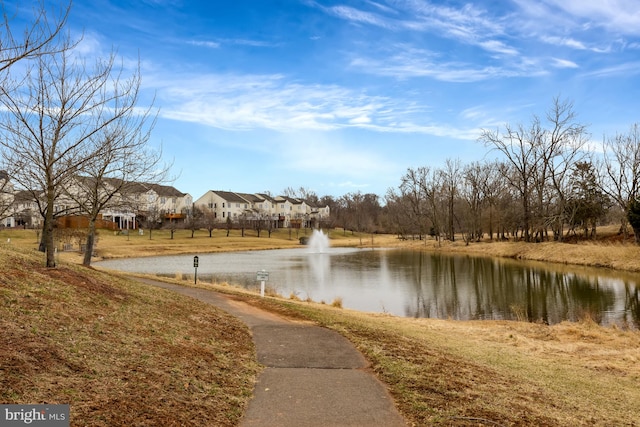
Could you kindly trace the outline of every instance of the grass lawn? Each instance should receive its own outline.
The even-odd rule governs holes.
[[[251,395],[259,367],[250,335],[245,325],[238,320],[208,305],[159,289],[151,288],[114,275],[63,263],[53,270],[42,267],[41,253],[0,246],[0,402],[7,404],[70,403],[72,426],[156,426],[200,425],[233,426],[237,424]]]
[[[509,426],[636,426],[640,417],[640,409],[637,404],[640,394],[640,332],[601,327],[588,320],[577,323],[564,323],[552,326],[522,322],[500,321],[452,321],[429,319],[408,319],[338,309],[318,304],[244,294],[247,301],[257,306],[292,317],[310,320],[339,332],[353,342],[372,364],[371,369],[388,386],[401,412],[415,426],[499,425]]]
[[[7,332],[1,336],[0,399],[5,402],[71,402],[73,419],[93,425],[176,423],[170,414],[176,408],[192,413],[193,425],[232,425],[239,420],[258,369],[247,330],[232,318],[202,304],[130,282],[118,276],[76,266],[82,260],[77,251],[59,254],[62,264],[56,269],[42,269],[44,256],[31,250],[38,244],[34,231],[0,230],[1,259],[0,272],[0,321]],[[499,425],[504,426],[638,426],[640,418],[640,331],[600,326],[588,320],[549,325],[511,321],[453,321],[429,319],[411,319],[356,312],[319,304],[274,297],[263,298],[230,286],[198,284],[224,292],[232,292],[252,304],[290,317],[307,319],[344,334],[367,356],[373,372],[387,385],[405,419],[415,426]],[[353,235],[339,231],[331,231],[332,245],[357,246],[402,246],[419,250],[473,253],[568,264],[595,265],[638,272],[639,247],[624,241],[524,244],[519,242],[443,243],[428,241],[402,241],[388,236]],[[172,240],[168,231],[154,231],[152,237],[115,235],[101,231],[97,256],[110,257],[263,249],[298,246],[298,235],[282,230],[270,236],[240,235],[238,231],[217,230],[210,239],[207,232],[176,232]],[[216,407],[216,419],[208,418]]]

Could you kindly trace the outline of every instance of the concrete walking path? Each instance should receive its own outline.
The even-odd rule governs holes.
[[[241,422],[241,427],[295,427],[365,426],[406,427],[406,423],[397,411],[384,385],[366,370],[367,362],[349,341],[336,332],[317,326],[291,321],[214,291],[165,283],[148,279],[135,279],[147,284],[171,290],[214,305],[244,321],[250,329],[256,348],[258,361],[266,367],[258,377],[253,397]]]

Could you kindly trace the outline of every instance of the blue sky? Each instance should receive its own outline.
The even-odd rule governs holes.
[[[153,133],[153,144],[161,144],[167,160],[173,160],[174,186],[196,198],[211,189],[279,194],[287,187],[304,187],[322,195],[338,196],[355,191],[382,195],[391,187],[396,187],[407,167],[440,167],[447,158],[458,158],[464,163],[496,155],[476,141],[481,129],[528,122],[533,114],[543,116],[555,97],[572,100],[580,122],[587,124],[594,141],[626,130],[640,119],[640,2],[634,0],[488,0],[484,1],[370,0],[316,1],[306,0],[75,0],[68,27],[74,34],[85,32],[81,48],[89,55],[107,55],[113,47],[129,64],[140,58],[146,103],[153,95],[160,115]]]

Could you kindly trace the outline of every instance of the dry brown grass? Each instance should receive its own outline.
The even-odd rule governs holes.
[[[439,243],[430,237],[423,240],[400,240],[394,235],[376,235],[351,233],[338,229],[328,231],[332,246],[404,248],[408,249],[498,257],[572,265],[600,267],[636,272],[640,271],[640,247],[631,240],[623,240],[618,236],[616,227],[600,227],[600,238],[596,241],[571,239],[569,243],[546,242],[540,243],[527,243],[520,241],[493,241],[485,240],[467,245],[460,238],[453,242],[444,241]],[[100,259],[203,253],[290,248],[300,246],[299,237],[312,234],[310,230],[297,230],[280,229],[272,233],[270,238],[264,230],[259,238],[254,230],[246,230],[244,238],[239,230],[231,230],[230,236],[226,237],[226,230],[214,230],[211,239],[206,230],[197,231],[192,239],[190,230],[176,230],[171,240],[169,230],[153,230],[150,240],[147,231],[142,237],[135,232],[128,236],[108,231],[100,231],[96,252]],[[28,248],[37,248],[36,232],[31,230],[5,229],[0,231],[0,244],[7,244],[7,239],[11,239],[11,245]],[[59,259],[81,264],[82,258],[76,247],[76,251],[59,253]]]
[[[465,425],[540,426],[637,426],[640,415],[637,403],[640,398],[640,332],[601,327],[588,320],[578,323],[563,323],[552,326],[522,322],[475,321],[463,322],[427,319],[405,319],[382,315],[370,315],[302,301],[287,301],[283,298],[262,298],[227,287],[209,285],[226,292],[236,292],[255,305],[294,317],[309,319],[340,332],[356,344],[371,362],[371,369],[387,384],[401,411],[413,425],[460,426]],[[400,241],[393,236],[374,236],[374,246],[399,246],[421,250],[464,253],[563,263],[571,270],[577,265],[603,266],[639,272],[640,250],[634,245],[612,239],[593,242],[527,244],[520,242],[445,243],[438,245],[433,241]],[[213,239],[197,235],[196,239],[176,233],[173,241],[161,233],[155,231],[152,241],[146,236],[132,244],[133,237],[100,235],[99,254],[107,256],[138,256],[162,253],[191,253],[224,250],[245,250],[297,246],[297,238],[280,234],[267,238],[214,235]],[[340,232],[331,232],[333,245],[371,245],[370,236],[351,236]],[[21,297],[21,303],[29,308],[30,297]],[[34,237],[23,239],[28,247],[34,245]],[[100,396],[91,395],[87,398],[99,400]],[[12,244],[21,245],[19,236]],[[0,243],[7,236],[0,232]],[[91,308],[100,314],[100,306]]]
[[[41,255],[27,251],[0,248],[0,403],[65,403],[71,406],[71,425],[78,426],[237,425],[252,391],[258,367],[251,338],[246,327],[236,319],[208,305],[158,289],[152,289],[114,275],[64,264],[54,269],[39,267]]]
[[[600,228],[600,238],[596,240],[586,240],[573,238],[561,243],[557,242],[528,243],[521,241],[491,241],[487,239],[480,242],[473,242],[467,245],[460,238],[454,242],[444,241],[439,243],[432,239],[398,242],[393,245],[418,250],[435,251],[483,256],[498,257],[572,265],[608,268],[627,271],[640,272],[640,246],[634,243],[632,239],[623,240],[618,234],[615,226],[609,226]]]
[[[315,320],[318,324],[337,330],[357,345],[372,363],[371,368],[381,380],[387,384],[399,408],[413,426],[474,426],[485,425],[520,426],[635,426],[640,418],[640,411],[636,403],[640,397],[640,332],[599,327],[592,322],[566,323],[552,326],[522,322],[488,321],[457,322],[429,319],[406,319],[341,310],[322,305],[271,299],[260,299],[244,295],[252,304],[293,317]]]
[[[232,230],[227,238],[225,230],[214,230],[211,238],[206,230],[197,231],[192,239],[190,230],[176,230],[172,240],[169,230],[154,230],[150,237],[147,231],[142,236],[132,232],[129,236],[104,230],[99,231],[98,241],[95,252],[100,259],[139,257],[148,256],[190,254],[290,248],[300,246],[299,237],[311,235],[311,230],[298,230],[278,229],[269,237],[267,231],[262,231],[260,237],[252,230],[245,230],[244,238],[239,230]],[[38,247],[37,233],[33,230],[9,229],[0,229],[0,244],[7,244],[7,239],[11,239],[11,245],[33,249]],[[329,234],[333,246],[371,247],[372,237],[368,235],[361,239],[359,235],[332,229]],[[60,259],[76,263],[82,263],[82,257],[76,245],[73,251],[59,253]],[[375,235],[373,238],[374,246],[392,246],[397,240],[394,236],[386,235]]]

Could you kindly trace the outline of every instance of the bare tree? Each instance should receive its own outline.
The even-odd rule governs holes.
[[[500,198],[503,194],[504,190],[504,181],[500,173],[501,165],[497,162],[484,163],[480,168],[478,180],[481,188],[480,189],[483,195],[488,208],[487,229],[490,240],[493,240],[495,231],[499,230],[499,227],[502,222],[501,219],[503,214],[499,208],[499,204]],[[497,216],[497,220],[498,228],[495,228],[496,220]]]
[[[47,2],[40,0],[33,8],[33,19],[18,30],[15,20],[18,10],[9,9],[9,5],[4,2],[0,2],[0,9],[2,13],[2,20],[0,24],[0,74],[4,74],[13,65],[19,61],[33,58],[57,52],[64,48],[56,43],[59,35],[66,23],[71,6],[70,1],[66,6],[62,5],[58,8],[47,8]]]
[[[447,227],[446,230],[449,240],[454,241],[455,239],[455,229],[454,225],[455,221],[455,202],[458,195],[459,183],[462,178],[462,168],[460,160],[447,159],[445,162],[445,167],[441,170],[442,184],[442,191],[446,201],[446,208],[447,218],[446,223]]]
[[[89,226],[83,265],[90,266],[96,231],[96,221],[103,210],[108,207],[117,208],[127,206],[126,196],[130,192],[128,188],[139,183],[158,184],[167,180],[168,166],[162,164],[162,151],[150,149],[148,144],[155,121],[150,107],[143,109],[137,108],[141,80],[138,68],[129,79],[121,79],[122,69],[114,69],[114,59],[112,55],[104,64],[104,72],[96,84],[109,86],[99,93],[108,112],[100,110],[93,125],[98,129],[90,138],[91,149],[89,153],[90,157],[81,170],[82,176],[76,177],[72,186],[67,187],[66,195],[78,205],[82,213],[88,216]]]
[[[144,213],[144,226],[148,229],[149,235],[149,240],[152,240],[152,230],[161,228],[162,222],[163,213],[156,204],[152,204],[147,207]]]
[[[600,174],[601,190],[610,197],[625,214],[622,219],[621,228],[625,235],[628,235],[627,225],[630,205],[640,197],[640,125],[635,123],[626,134],[618,134],[611,138],[607,139],[603,142],[604,163]],[[640,229],[634,230],[636,242],[640,243]]]
[[[218,222],[214,208],[208,208],[204,207],[202,211],[202,222],[203,226],[207,229],[209,233],[209,237],[212,238],[212,233],[216,226]]]
[[[479,162],[474,162],[464,167],[463,177],[463,181],[460,187],[460,197],[465,201],[466,208],[461,214],[462,230],[464,241],[468,244],[470,240],[474,239],[478,242],[482,237],[482,212],[486,202],[484,191],[487,180],[487,168]]]
[[[68,39],[58,53],[36,57],[24,80],[18,89],[10,93],[0,87],[0,105],[4,106],[0,123],[2,153],[5,164],[13,166],[10,175],[24,189],[32,192],[43,218],[42,249],[46,254],[46,266],[55,267],[53,228],[56,203],[73,178],[92,165],[101,150],[100,144],[108,143],[106,136],[111,137],[120,116],[113,111],[129,111],[121,104],[132,94],[122,97],[121,88],[111,86],[113,58],[97,62],[91,71],[80,58],[76,56]]]
[[[399,239],[407,239],[410,234],[413,236],[417,233],[417,224],[411,220],[411,216],[412,210],[407,199],[393,189],[394,188],[389,188],[385,196],[386,215],[387,223],[385,226],[387,230],[391,231],[397,234]]]
[[[21,79],[9,79],[9,72],[13,65],[20,61],[29,60],[58,51],[60,47],[57,43],[58,36],[66,24],[71,4],[69,3],[65,6],[61,4],[59,8],[47,7],[46,1],[39,1],[33,8],[32,19],[22,26],[17,23],[18,7],[12,8],[4,2],[0,2],[0,9],[2,16],[0,23],[0,85],[2,89],[0,97],[18,87]],[[14,197],[10,163],[5,166],[0,166],[0,209],[0,218],[5,218],[10,215]]]
[[[191,215],[188,216],[186,227],[191,231],[191,238],[194,238],[195,231],[199,230],[204,223],[205,211],[206,208],[200,207],[193,205]]]
[[[416,169],[409,168],[406,173],[401,179],[401,183],[399,187],[400,193],[403,200],[411,209],[407,211],[410,216],[410,221],[418,231],[420,240],[428,233],[426,229],[428,220],[427,207],[427,182],[430,171],[429,167],[421,167]]]
[[[483,130],[479,140],[488,146],[492,146],[504,155],[510,168],[504,170],[503,176],[513,188],[517,190],[522,204],[523,224],[526,242],[530,240],[531,222],[531,194],[533,183],[533,179],[538,160],[535,151],[535,141],[539,138],[541,131],[535,123],[530,130],[521,125],[515,128],[506,123],[504,132]]]
[[[522,216],[525,241],[531,241],[534,230],[536,239],[542,238],[549,224],[556,231],[557,237],[561,238],[564,206],[571,168],[576,161],[580,161],[584,153],[582,149],[586,141],[586,127],[577,122],[572,103],[555,98],[546,116],[548,128],[546,128],[538,117],[534,116],[528,128],[522,125],[515,127],[506,124],[504,132],[483,130],[479,140],[503,154],[509,167],[503,170],[503,176],[517,192],[522,205]]]
[[[586,155],[583,149],[588,137],[586,126],[578,122],[571,102],[555,98],[551,107],[548,111],[546,117],[547,128],[544,132],[537,148],[537,155],[540,159],[539,167],[535,176],[537,200],[545,230],[539,230],[538,235],[542,238],[542,232],[546,233],[546,226],[550,225],[554,233],[554,239],[561,240],[563,235],[563,225],[566,219],[564,215],[570,185],[569,184],[572,169],[576,162],[582,161]]]

